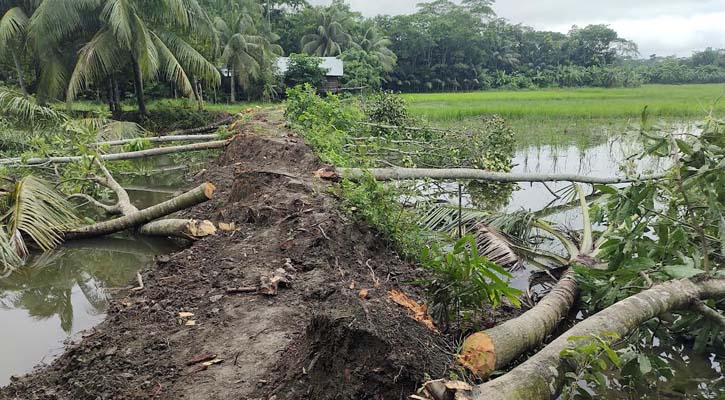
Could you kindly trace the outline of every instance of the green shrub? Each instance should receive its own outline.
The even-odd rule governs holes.
[[[507,280],[512,277],[506,270],[479,254],[475,238],[469,234],[457,241],[454,246],[452,251],[444,251],[435,246],[425,250],[422,257],[422,264],[433,273],[434,277],[425,282],[432,307],[431,311],[437,320],[447,326],[452,317],[459,316],[466,318],[490,305],[497,306],[501,303],[503,298],[507,298],[516,306],[520,305],[518,297],[522,292],[509,286]]]
[[[317,153],[324,162],[339,166],[348,166],[351,160],[349,156],[345,154],[344,146],[349,140],[348,132],[352,130],[353,126],[359,122],[361,118],[360,112],[356,108],[344,105],[339,96],[330,95],[323,99],[316,94],[316,90],[308,83],[288,90],[286,116],[290,122],[300,128],[303,136],[307,142]]]
[[[364,112],[371,122],[378,124],[394,126],[404,126],[409,122],[409,118],[407,102],[400,96],[388,91],[381,91],[369,97],[364,104]]]

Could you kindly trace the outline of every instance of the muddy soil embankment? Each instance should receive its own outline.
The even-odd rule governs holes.
[[[399,289],[414,297],[421,293],[409,283],[424,277],[423,271],[402,260],[374,230],[344,214],[328,184],[312,176],[322,164],[305,143],[281,125],[263,119],[254,121],[257,131],[266,132],[266,136],[241,134],[233,139],[223,155],[193,180],[214,182],[218,190],[213,200],[181,213],[185,216],[233,225],[233,229],[197,242],[175,255],[159,257],[154,265],[143,272],[144,291],[118,291],[109,309],[106,321],[88,333],[53,364],[0,389],[0,399],[299,399],[403,399],[415,391],[427,376],[444,377],[455,352],[451,339],[428,330],[388,298],[388,290]],[[276,295],[233,293],[228,290],[255,287],[282,278]],[[207,366],[188,362],[205,355],[222,362]]]

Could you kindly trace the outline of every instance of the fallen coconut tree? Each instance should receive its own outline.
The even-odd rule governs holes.
[[[666,282],[639,293],[615,304],[574,326],[539,352],[503,376],[475,387],[472,391],[456,393],[457,399],[485,400],[515,400],[519,399],[546,400],[556,397],[565,382],[565,370],[564,361],[560,355],[562,351],[572,346],[571,337],[585,337],[602,336],[606,333],[613,333],[623,338],[647,321],[658,316],[675,311],[687,310],[707,299],[725,299],[725,280],[707,280],[699,282],[686,279]]]
[[[178,219],[153,221],[167,216],[176,212],[210,200],[213,196],[215,189],[214,185],[210,183],[205,183],[190,191],[169,200],[143,210],[140,210],[131,203],[128,193],[113,177],[108,170],[99,160],[95,159],[96,164],[103,173],[105,177],[93,177],[94,181],[112,190],[117,195],[117,202],[112,205],[104,204],[89,196],[81,194],[70,196],[84,199],[108,213],[114,215],[123,215],[119,218],[64,232],[64,240],[84,239],[107,235],[133,228],[139,228],[139,232],[146,235],[176,237],[191,239],[196,239],[211,235],[217,231],[215,227],[210,221],[184,220]]]
[[[220,141],[216,141],[169,147],[162,147],[153,149],[131,152],[104,154],[97,156],[103,161],[114,161],[138,159],[147,158],[162,155],[205,150],[217,149],[225,147],[227,143],[226,139]],[[0,165],[10,165],[35,166],[49,164],[65,164],[80,161],[85,157],[82,156],[62,156],[58,157],[35,158],[25,159],[18,157],[14,158],[0,159]]]
[[[170,133],[169,136],[178,135],[191,135],[205,133],[214,131],[223,126],[231,123],[238,116],[233,115],[219,121],[206,126],[188,129],[177,130]]]
[[[565,182],[595,184],[614,184],[631,183],[649,180],[659,180],[664,179],[665,175],[642,176],[635,178],[605,177],[592,177],[574,174],[537,174],[492,172],[478,169],[462,168],[437,169],[415,168],[374,168],[370,169],[350,168],[337,168],[338,175],[353,180],[369,176],[381,181],[408,180],[434,179],[443,180],[472,180],[496,182],[500,183],[537,182]]]
[[[160,143],[183,142],[194,141],[198,142],[203,141],[213,141],[219,137],[215,134],[208,134],[206,135],[173,135],[165,136],[143,137],[109,141],[104,141],[95,143],[96,146],[121,146],[139,141],[147,141],[151,143]]]

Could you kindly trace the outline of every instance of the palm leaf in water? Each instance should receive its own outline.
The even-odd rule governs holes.
[[[535,214],[522,211],[504,214],[499,214],[472,208],[463,208],[459,210],[457,206],[449,204],[437,204],[421,211],[422,215],[419,223],[424,229],[441,232],[451,236],[457,236],[459,228],[459,214],[462,234],[474,234],[480,252],[490,260],[506,268],[517,268],[522,266],[525,261],[544,269],[566,263],[565,259],[555,254],[537,248],[533,236],[536,226],[537,219]]]
[[[9,200],[8,211],[0,218],[0,222],[7,226],[6,236],[10,237],[6,243],[0,241],[1,253],[6,254],[12,251],[20,258],[26,257],[28,253],[26,240],[29,239],[43,251],[47,251],[55,247],[62,242],[62,232],[74,226],[77,222],[72,206],[61,194],[54,190],[50,184],[39,178],[29,175],[15,183],[13,190],[8,192]]]

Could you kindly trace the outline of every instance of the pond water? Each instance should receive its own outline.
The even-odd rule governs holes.
[[[170,253],[179,249],[181,244],[171,240],[142,237],[114,236],[100,239],[68,242],[52,252],[31,257],[26,265],[5,278],[0,278],[0,386],[8,384],[12,376],[30,372],[36,365],[47,364],[63,352],[65,342],[80,339],[81,332],[96,326],[104,320],[109,299],[115,289],[126,287],[134,282],[136,273],[153,262],[155,256]],[[119,175],[119,182],[127,188],[132,201],[138,208],[145,208],[171,198],[176,189],[183,185],[184,170],[174,170],[155,175],[152,180],[149,176]],[[152,163],[146,161],[142,167],[161,168],[171,161],[160,157]]]
[[[118,237],[67,243],[57,250],[31,258],[27,265],[6,278],[0,279],[0,380],[0,386],[7,384],[11,376],[30,372],[35,365],[49,362],[63,351],[65,341],[79,339],[79,333],[92,327],[103,321],[109,298],[113,289],[124,287],[134,280],[137,271],[153,262],[154,256],[171,252],[178,247],[172,241],[144,238],[126,238]]]
[[[614,392],[600,394],[600,398],[617,399],[673,399],[677,398],[706,399],[725,399],[725,377],[720,364],[725,361],[725,354],[697,354],[693,352],[691,344],[681,343],[671,337],[666,342],[649,332],[649,340],[647,344],[638,346],[645,353],[663,360],[672,368],[673,376],[670,380],[662,377],[654,389],[634,390],[630,393]],[[518,150],[514,160],[515,166],[514,171],[524,173],[571,173],[592,176],[627,176],[622,169],[623,161],[638,153],[642,147],[638,141],[623,137],[613,137],[605,143],[584,149],[574,146],[534,146]],[[563,203],[552,194],[570,185],[566,183],[545,184],[518,184],[518,190],[514,191],[509,202],[502,208],[508,211],[525,210],[534,211],[546,209]],[[564,226],[574,229],[582,229],[581,214],[577,208],[551,215],[548,219]],[[644,174],[652,173],[667,167],[652,159],[626,161],[628,170]],[[528,268],[516,273],[513,286],[525,289],[529,287],[529,277],[534,268]]]

